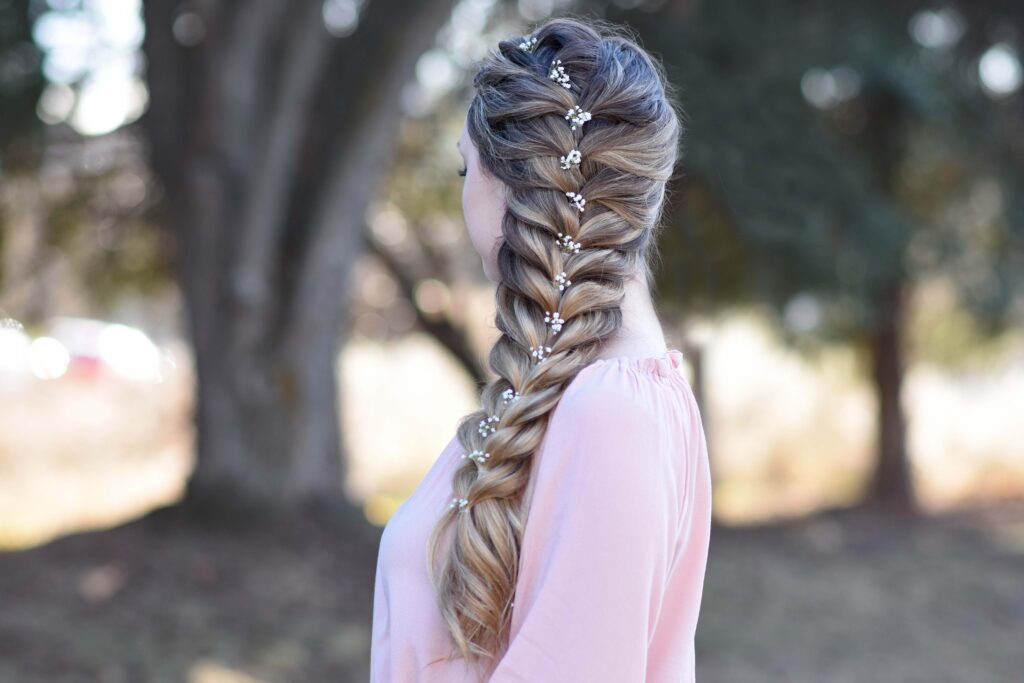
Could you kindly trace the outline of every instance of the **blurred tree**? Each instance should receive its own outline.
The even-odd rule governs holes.
[[[692,308],[710,310],[729,302],[750,301],[766,306],[794,342],[813,338],[850,342],[862,350],[878,397],[878,464],[864,502],[910,512],[914,506],[905,442],[905,418],[900,399],[905,358],[904,319],[907,294],[920,279],[944,276],[957,286],[962,304],[992,333],[1012,322],[1013,302],[1024,290],[1024,193],[1020,192],[1024,143],[1020,65],[1011,44],[1019,38],[1024,8],[1020,3],[962,3],[935,8],[929,2],[834,3],[812,0],[768,4],[726,0],[716,2],[622,3],[608,14],[637,28],[647,47],[663,55],[687,113],[689,130],[675,219],[662,247],[664,299]]]
[[[39,159],[39,120],[36,115],[36,104],[45,82],[42,71],[42,61],[40,51],[32,39],[29,0],[14,0],[0,4],[0,176],[9,178],[11,174],[27,168],[35,168]],[[4,283],[3,292],[9,291],[10,268],[6,256],[10,249],[8,245],[10,226],[18,220],[5,201],[0,206],[0,282]],[[3,300],[9,305],[6,295]]]
[[[176,273],[186,299],[198,374],[198,462],[188,487],[186,504],[273,507],[336,502],[342,483],[335,360],[347,320],[344,294],[349,271],[362,251],[366,208],[393,150],[400,96],[418,57],[432,42],[451,10],[451,0],[347,2],[254,0],[215,3],[149,0],[144,4],[150,107],[145,119],[153,168],[164,188],[164,223],[176,239]]]
[[[455,82],[423,115],[406,117],[401,124],[397,152],[386,174],[382,194],[387,206],[402,223],[401,236],[376,233],[388,231],[371,226],[368,232],[368,250],[381,264],[394,282],[402,303],[413,311],[417,325],[450,353],[478,386],[485,384],[487,372],[480,353],[472,344],[472,320],[467,314],[465,304],[470,289],[476,286],[491,287],[485,280],[478,256],[468,243],[461,215],[462,180],[456,173],[463,163],[455,145],[465,118],[467,91],[471,91],[470,72],[462,71],[462,82]],[[416,293],[425,282],[445,289],[444,305],[428,300],[425,308]]]
[[[158,235],[145,224],[148,181],[146,163],[136,135],[129,129],[115,130],[127,120],[124,112],[103,131],[96,130],[97,116],[111,123],[111,115],[118,117],[120,103],[98,108],[90,90],[98,83],[108,83],[111,64],[131,63],[138,46],[130,44],[133,38],[131,15],[121,15],[120,32],[111,31],[107,16],[95,0],[59,2],[0,1],[0,200],[0,295],[5,311],[31,328],[58,311],[68,315],[75,307],[100,309],[113,307],[126,290],[151,293],[166,281]],[[120,81],[129,89],[134,82],[119,70]],[[135,21],[141,37],[141,18]]]
[[[40,123],[36,113],[36,106],[45,83],[42,68],[42,54],[32,37],[32,21],[37,11],[30,11],[31,0],[8,0],[0,4],[0,172],[8,173],[19,168],[34,167],[39,158]]]

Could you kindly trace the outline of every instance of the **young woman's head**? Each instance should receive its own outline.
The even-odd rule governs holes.
[[[459,142],[465,165],[463,208],[472,243],[480,255],[488,278],[497,284],[495,324],[501,335],[489,353],[489,366],[496,376],[482,389],[481,408],[459,421],[458,438],[467,456],[454,474],[451,497],[469,501],[463,509],[456,505],[438,523],[430,540],[431,569],[440,608],[460,655],[473,662],[493,665],[507,638],[525,516],[520,504],[530,473],[530,459],[541,443],[548,418],[566,386],[621,326],[624,283],[635,276],[651,283],[655,239],[668,181],[672,175],[680,149],[683,110],[675,102],[660,65],[621,29],[605,24],[558,17],[545,23],[526,36],[505,40],[482,62],[474,79],[475,92]]]

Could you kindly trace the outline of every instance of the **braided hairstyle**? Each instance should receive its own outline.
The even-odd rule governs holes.
[[[467,132],[478,151],[483,170],[504,183],[506,205],[497,260],[500,276],[496,293],[496,327],[502,333],[489,353],[488,364],[496,376],[480,391],[482,408],[464,417],[456,428],[464,459],[453,475],[451,505],[432,530],[428,546],[428,568],[442,616],[457,648],[447,659],[461,655],[468,663],[495,666],[507,640],[527,510],[522,505],[532,458],[541,443],[549,417],[567,385],[622,325],[621,303],[626,281],[640,273],[651,288],[651,260],[668,182],[676,164],[685,113],[676,102],[660,64],[619,27],[601,21],[559,17],[539,25],[530,36],[504,40],[481,62],[473,82],[476,91],[466,118]],[[445,538],[451,542],[438,557]]]

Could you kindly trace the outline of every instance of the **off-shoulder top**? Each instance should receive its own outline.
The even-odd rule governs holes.
[[[695,675],[694,642],[709,546],[711,522],[711,483],[705,434],[699,408],[682,367],[683,352],[671,348],[663,356],[601,358],[584,367],[567,385],[534,455],[524,500],[528,510],[512,611],[509,644],[485,680],[491,683],[693,683]],[[454,435],[413,493],[387,522],[381,540],[376,569],[371,648],[371,683],[468,683],[479,680],[463,659],[443,660],[454,647],[439,611],[427,571],[426,541],[434,524],[452,503],[451,474],[462,462],[462,447]]]

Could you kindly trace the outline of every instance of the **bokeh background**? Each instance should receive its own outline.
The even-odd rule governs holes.
[[[697,643],[700,682],[1020,682],[1024,668],[1024,42],[1021,2],[642,0],[579,3],[555,0],[0,0],[0,681],[59,681],[231,683],[368,680],[373,575],[381,526],[419,481],[475,401],[493,338],[493,295],[461,222],[458,140],[475,62],[501,38],[520,35],[550,15],[598,17],[627,24],[665,64],[687,112],[685,153],[662,228],[657,303],[671,344],[684,352],[707,432],[713,467],[715,524]]]

